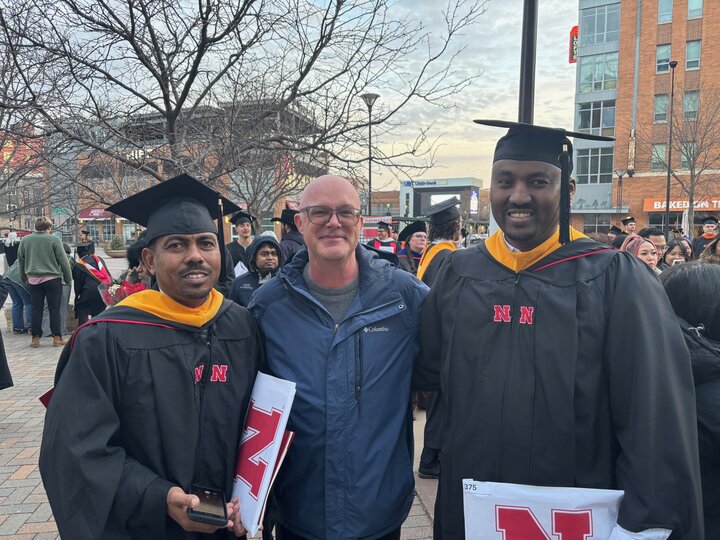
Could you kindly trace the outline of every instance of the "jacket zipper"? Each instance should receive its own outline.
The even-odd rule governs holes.
[[[194,464],[193,483],[198,483],[200,450],[202,438],[203,417],[204,403],[204,396],[208,374],[212,347],[211,343],[212,339],[212,327],[208,328],[205,338],[208,351],[208,358],[203,364],[202,374],[200,382],[200,400],[198,412],[198,436],[196,446]]]
[[[358,416],[361,412],[361,400],[360,402],[362,387],[361,389],[363,366],[363,343],[362,334],[358,332],[358,351],[356,356],[355,369],[355,396],[358,408]]]

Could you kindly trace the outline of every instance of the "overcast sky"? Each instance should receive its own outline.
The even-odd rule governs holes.
[[[468,32],[463,39],[467,47],[457,64],[460,71],[481,73],[480,77],[468,88],[454,97],[453,109],[445,110],[416,106],[406,112],[410,120],[424,126],[435,120],[430,136],[441,137],[436,157],[437,166],[425,173],[423,178],[441,178],[473,176],[483,179],[487,188],[493,149],[498,138],[504,134],[503,130],[478,126],[471,121],[475,118],[489,118],[517,120],[523,0],[490,0],[484,13],[472,33]],[[535,107],[535,124],[572,128],[574,103],[575,64],[568,64],[568,45],[570,28],[578,23],[578,0],[539,0],[538,42],[536,72]],[[400,0],[412,3],[414,13],[427,14],[426,21],[437,20],[438,0]],[[379,171],[379,189],[397,189],[389,174]],[[398,133],[398,139],[402,140],[403,134]],[[381,140],[380,145],[389,143]]]

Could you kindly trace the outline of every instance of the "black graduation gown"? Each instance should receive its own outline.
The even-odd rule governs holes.
[[[88,314],[94,317],[103,311],[106,307],[98,288],[101,282],[83,264],[73,263],[71,267],[75,293],[75,298],[74,303],[76,316],[80,314]],[[93,265],[97,264],[91,257],[87,256],[87,262]],[[101,259],[103,265],[107,268],[105,262]]]
[[[69,539],[197,539],[210,536],[184,532],[166,513],[166,493],[173,484],[189,491],[192,482],[224,489],[227,497],[231,495],[236,453],[246,408],[263,352],[255,322],[246,310],[225,299],[216,316],[200,329],[161,319],[135,308],[120,306],[109,309],[75,334],[61,356],[56,377],[56,387],[47,411],[40,456],[40,471],[61,537]],[[213,537],[228,538],[228,532],[220,529]],[[203,366],[201,381],[194,382],[199,368]],[[216,372],[212,366],[228,366]],[[113,318],[126,322],[110,322]]]
[[[247,249],[234,240],[233,242],[226,244],[227,250],[230,254],[232,259],[232,265],[233,269],[239,262],[243,262],[243,264],[248,267]]]
[[[432,285],[438,272],[446,258],[450,256],[455,251],[450,249],[442,249],[436,252],[428,264],[426,269],[422,277],[422,281],[427,285],[432,287]],[[426,253],[435,243],[431,243],[425,249]]]
[[[483,245],[455,252],[441,269],[425,302],[421,318],[422,358],[416,366],[415,385],[420,389],[434,389],[440,383],[444,420],[441,454],[441,474],[435,515],[436,538],[464,539],[462,478],[536,485],[625,489],[618,523],[630,532],[660,527],[674,530],[672,538],[702,539],[701,500],[693,384],[689,356],[670,304],[657,278],[641,260],[586,239],[569,243],[518,274],[497,262]]]

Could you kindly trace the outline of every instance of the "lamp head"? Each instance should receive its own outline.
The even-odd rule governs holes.
[[[677,61],[673,60],[672,59],[669,63],[669,65],[671,69],[675,69],[677,67],[678,63]]]
[[[370,108],[371,110],[374,103],[379,96],[378,94],[372,93],[365,93],[359,96],[363,99],[369,110]]]

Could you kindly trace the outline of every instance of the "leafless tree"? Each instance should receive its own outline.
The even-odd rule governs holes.
[[[128,194],[121,183],[125,171],[134,171],[155,181],[166,177],[168,172],[187,171],[226,186],[232,178],[264,174],[266,163],[290,159],[308,169],[330,167],[363,182],[367,151],[368,113],[359,95],[368,90],[380,92],[384,99],[375,106],[372,121],[374,138],[387,141],[401,125],[401,112],[412,102],[445,107],[449,97],[470,84],[477,74],[455,73],[453,65],[462,48],[456,39],[471,28],[484,11],[486,0],[449,0],[436,19],[444,21],[443,32],[431,32],[411,7],[388,0],[84,0],[16,0],[0,11],[0,47],[9,54],[16,77],[13,85],[0,93],[0,108],[31,110],[37,117],[36,124],[49,134],[57,134],[81,146],[83,159],[89,163],[109,159],[117,176],[112,191],[97,194],[102,199],[115,199]],[[372,160],[402,176],[432,166],[433,144],[424,125],[419,127],[416,142],[382,153],[376,150]],[[249,206],[266,207],[297,187],[294,175],[289,183],[275,177],[262,202],[247,200]],[[260,171],[248,170],[260,162]],[[80,189],[100,190],[85,184]]]
[[[672,181],[688,199],[688,222],[692,228],[694,222],[695,202],[700,199],[707,199],[716,194],[720,185],[720,89],[704,87],[699,89],[695,88],[679,93],[680,100],[676,94],[676,100],[670,120],[672,129],[672,167],[670,168]],[[665,148],[664,153],[650,149],[650,162],[658,169],[667,170],[667,135],[661,140],[654,140],[649,133],[640,133],[640,138],[649,145],[655,144],[666,145],[652,148]]]

